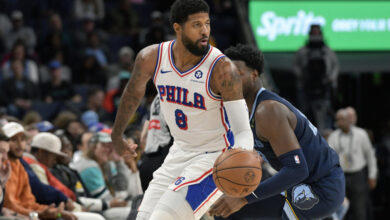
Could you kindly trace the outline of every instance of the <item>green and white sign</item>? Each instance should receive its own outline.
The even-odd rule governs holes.
[[[390,50],[390,1],[283,1],[251,0],[249,3],[249,20],[258,45],[263,51],[296,51],[305,44],[310,26],[313,23],[321,25],[326,43],[334,50],[343,51],[379,51]]]

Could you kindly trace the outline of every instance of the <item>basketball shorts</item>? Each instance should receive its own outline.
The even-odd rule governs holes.
[[[211,205],[222,195],[221,191],[217,189],[212,177],[212,170],[215,160],[222,152],[222,150],[210,152],[199,152],[184,150],[174,143],[170,150],[161,167],[153,173],[153,179],[150,183],[145,193],[144,198],[139,208],[139,211],[152,213],[154,208],[161,197],[167,190],[177,191],[186,190],[185,199],[191,207],[194,215],[194,219],[200,219],[208,210]],[[175,209],[175,204],[172,204],[171,208]]]

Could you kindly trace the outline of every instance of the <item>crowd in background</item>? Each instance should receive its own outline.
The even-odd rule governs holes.
[[[159,145],[170,146],[172,139],[165,134],[164,143],[153,143],[157,148],[142,155],[146,142],[145,129],[153,130],[153,124],[143,125],[154,114],[150,109],[156,94],[153,83],[149,83],[143,101],[132,119],[126,132],[127,139],[140,145],[139,157],[134,160],[125,160],[114,152],[109,136],[121,95],[129,78],[137,52],[145,46],[173,39],[174,34],[168,22],[169,7],[173,1],[131,0],[70,0],[54,1],[48,0],[26,1],[0,0],[0,116],[3,135],[0,143],[8,141],[10,149],[0,144],[0,159],[10,161],[9,165],[0,164],[0,173],[5,174],[9,166],[15,167],[9,177],[0,177],[4,195],[3,214],[9,215],[17,212],[21,218],[36,210],[44,219],[60,213],[69,220],[75,215],[81,219],[80,213],[92,214],[100,213],[107,219],[126,219],[137,206],[154,170],[162,161],[167,149]],[[336,90],[339,65],[336,54],[324,43],[320,26],[313,25],[310,31],[307,44],[297,52],[293,71],[297,78],[298,105],[303,113],[309,117],[325,136],[329,135],[329,144],[337,148],[347,176],[347,198],[350,203],[350,211],[364,211],[362,219],[372,219],[375,212],[384,212],[386,207],[390,207],[390,192],[385,186],[390,180],[390,152],[389,135],[379,143],[369,139],[370,133],[357,128],[352,119],[342,121],[348,110],[344,109],[336,114],[332,101]],[[232,0],[210,0],[212,29],[210,43],[222,50],[241,41],[240,34],[235,28],[239,25]],[[31,192],[29,198],[9,196],[21,190],[14,185],[28,181]],[[359,178],[362,188],[348,188],[348,175],[352,178]],[[347,155],[342,145],[352,146],[355,156]],[[359,134],[351,136],[358,139],[353,141],[348,138],[356,129]],[[352,167],[350,160],[363,162]],[[343,125],[351,130],[343,133]],[[346,216],[355,220],[353,213]],[[50,194],[42,194],[42,188]],[[376,188],[378,193],[371,193]],[[351,195],[359,195],[358,199]],[[24,202],[31,203],[28,207]],[[356,177],[356,173],[363,176]]]

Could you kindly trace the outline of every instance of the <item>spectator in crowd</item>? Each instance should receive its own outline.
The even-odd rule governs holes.
[[[98,33],[93,31],[87,34],[87,47],[85,51],[85,54],[96,56],[95,57],[100,66],[104,67],[104,68],[108,65],[109,59],[108,54],[109,56],[108,50],[103,44],[102,46]]]
[[[134,55],[135,55],[134,51],[131,47],[123,46],[119,51],[119,63],[115,63],[109,66],[108,68],[109,80],[107,84],[107,91],[113,90],[118,88],[120,83],[118,82],[120,81],[119,77],[121,72],[125,71],[130,73],[132,71],[134,62]]]
[[[72,146],[69,140],[65,135],[62,135],[58,138],[60,138],[61,144],[61,152],[67,155],[66,157],[60,156],[62,157],[56,157],[56,162],[53,167],[50,168],[50,172],[60,181],[68,188],[78,196],[84,196],[88,194],[84,191],[84,187],[76,171],[70,168],[69,165],[73,156]]]
[[[24,26],[23,21],[23,13],[17,10],[12,12],[11,17],[13,26],[11,31],[9,32],[5,38],[5,42],[6,48],[7,50],[11,50],[15,42],[19,39],[23,40],[23,42],[25,42],[27,50],[27,54],[32,55],[34,51],[37,41],[36,36],[34,32],[34,30],[29,27]]]
[[[81,102],[81,96],[78,94],[76,94],[71,83],[64,81],[62,77],[61,67],[61,63],[57,61],[53,61],[49,63],[50,73],[50,81],[42,85],[42,95],[45,102],[50,103],[54,101],[58,101],[63,102],[70,100],[77,103]]]
[[[313,24],[310,28],[308,43],[296,53],[294,60],[294,72],[297,78],[298,100],[300,107],[303,111],[321,132],[325,129],[331,127],[332,115],[332,96],[337,87],[337,80],[339,69],[339,64],[336,54],[325,44],[321,28],[318,24]]]
[[[95,21],[98,21],[104,19],[105,15],[105,9],[103,0],[75,0],[74,5],[74,10],[75,18],[81,20],[85,18],[89,18]]]
[[[108,210],[102,214],[108,218],[121,219],[125,219],[129,213],[131,208],[127,207],[127,202],[116,198],[110,193],[108,182],[107,175],[102,168],[108,163],[112,148],[111,146],[112,142],[109,134],[104,132],[96,132],[89,141],[87,153],[80,158],[76,163],[72,164],[72,168],[76,170],[79,174],[87,189],[90,193],[93,198],[103,199],[104,201],[103,206],[105,210],[106,207],[117,208],[115,209]],[[112,167],[115,171],[112,172],[117,172],[116,168]]]
[[[88,132],[84,132],[78,137],[75,145],[76,146],[73,151],[74,152],[73,154],[72,163],[76,163],[82,156],[82,155],[86,153],[88,149],[88,143],[93,134],[94,133]]]
[[[106,42],[108,38],[109,37],[105,31],[97,27],[96,22],[92,19],[88,18],[84,18],[81,22],[81,28],[73,31],[73,38],[72,43],[73,41],[75,45],[80,48],[85,48],[87,45],[87,38],[88,34],[94,32],[98,35],[101,42]]]
[[[71,42],[71,38],[68,32],[64,30],[61,17],[56,12],[49,17],[49,28],[46,34],[40,38],[42,42],[40,42],[41,46],[40,50],[38,50],[40,53],[40,58],[43,63],[48,63],[54,58],[55,58],[58,52],[61,52],[63,57],[63,61],[65,64],[69,64],[70,60],[71,47],[72,43]]]
[[[26,217],[6,208],[3,208],[5,189],[6,191],[5,186],[11,174],[11,166],[9,160],[8,161],[9,143],[8,144],[9,139],[3,133],[1,129],[0,130],[0,216],[3,216],[8,219],[7,217],[17,220],[20,219],[27,219],[27,215]]]
[[[355,126],[356,120],[354,120],[355,116],[349,114],[351,110],[341,109],[336,112],[336,122],[338,129],[331,133],[328,140],[330,146],[339,154],[341,166],[344,171],[346,179],[346,195],[350,202],[350,207],[347,214],[346,219],[368,219],[368,212],[369,190],[373,190],[376,186],[377,173],[378,173],[374,150],[366,131],[363,129]]]
[[[64,195],[59,191],[51,186],[40,182],[40,181],[26,161],[22,160],[23,149],[26,144],[24,137],[24,131],[22,126],[16,123],[11,122],[3,126],[3,130],[7,137],[13,135],[10,139],[10,149],[9,156],[11,160],[12,171],[10,180],[7,184],[7,189],[9,189],[6,194],[5,206],[9,205],[13,210],[23,214],[28,211],[28,213],[37,212],[40,219],[50,219],[62,217],[64,220],[73,219],[85,220],[90,219],[103,220],[103,217],[97,214],[86,212],[80,212],[81,208],[78,204],[77,209],[74,209],[73,203]],[[73,210],[73,212],[64,211],[64,207],[69,211]],[[57,208],[54,207],[54,202],[59,207]],[[40,202],[41,201],[46,201],[46,203]],[[67,202],[66,206],[63,202]]]
[[[27,126],[32,125],[41,121],[42,121],[42,116],[37,112],[33,110],[28,112],[27,112],[25,116],[23,117],[22,122],[25,126]]]
[[[39,98],[39,88],[32,82],[27,78],[23,75],[24,68],[23,63],[19,60],[14,60],[11,64],[12,74],[13,72],[13,77],[6,80],[2,83],[2,90],[7,96],[7,100],[8,110],[10,114],[18,117],[22,117],[27,111],[31,109],[32,105],[32,101]]]
[[[45,132],[41,132],[34,137],[31,144],[31,154],[26,154],[23,158],[30,166],[38,177],[42,183],[50,185],[64,193],[67,197],[71,199],[66,202],[70,203],[74,203],[71,200],[76,201],[76,197],[73,191],[68,188],[59,181],[49,170],[51,168],[55,165],[57,160],[57,156],[64,157],[68,156],[66,154],[61,152],[61,142],[59,138],[55,135],[50,133]]]
[[[137,11],[133,9],[132,4],[132,2],[127,0],[119,0],[118,2],[118,6],[114,8],[109,13],[106,20],[107,29],[112,33],[115,34],[121,34],[125,36],[135,36],[139,31],[139,27],[138,23],[139,21],[139,17]]]
[[[11,53],[5,56],[3,62],[4,60],[4,63],[2,67],[3,77],[2,75],[3,80],[14,77],[13,76],[12,63],[17,60],[18,61],[22,62],[23,68],[23,74],[27,79],[31,80],[34,84],[38,84],[39,82],[39,78],[38,69],[36,63],[30,59],[27,58],[26,53],[26,48],[24,42],[21,40],[17,40],[14,44],[11,50]]]
[[[19,159],[22,157],[26,144],[26,140],[24,130],[22,126],[14,122],[9,122],[1,128],[7,138],[10,138],[9,144],[10,146],[10,150],[8,154],[12,171],[9,179],[6,185],[6,190],[4,202],[4,207],[5,207],[24,215],[29,215],[30,212],[37,212],[40,219],[52,219],[58,217],[59,212],[66,219],[76,219],[76,216],[69,212],[62,210],[62,208],[56,208],[52,205],[48,206],[37,203],[35,197],[31,191],[29,179],[26,171]]]
[[[89,91],[87,100],[86,107],[84,110],[84,112],[88,111],[92,111],[96,113],[98,117],[98,121],[101,122],[105,123],[106,121],[110,121],[110,119],[106,111],[103,107],[104,100],[105,96],[105,94],[103,90],[99,88],[94,88]]]
[[[80,70],[72,71],[72,79],[74,79],[74,82],[81,84],[86,84],[98,86],[105,88],[106,84],[107,77],[103,68],[99,63],[96,58],[95,54],[89,52],[85,54],[85,56],[81,59],[83,60],[81,66],[79,69]]]
[[[66,126],[65,127],[65,134],[71,142],[73,146],[74,145],[75,145],[77,139],[82,133],[86,132],[86,128],[85,127],[81,122],[81,121],[77,119],[73,119],[68,121]]]
[[[119,106],[119,102],[122,94],[124,90],[127,85],[128,80],[129,80],[131,75],[130,72],[122,70],[119,74],[119,87],[108,91],[104,99],[103,107],[111,116],[112,119],[114,119],[116,114],[117,108]]]

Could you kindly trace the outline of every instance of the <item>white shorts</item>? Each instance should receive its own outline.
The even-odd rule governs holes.
[[[160,168],[153,173],[153,179],[150,183],[145,193],[144,198],[139,208],[139,211],[152,213],[155,206],[166,190],[178,191],[183,189],[187,190],[185,197],[185,199],[192,208],[195,219],[199,219],[222,194],[221,190],[218,190],[212,178],[212,170],[215,160],[222,152],[223,150],[211,152],[198,152],[183,150],[175,144],[173,144],[164,162]],[[172,204],[171,208],[175,209],[175,204]]]

